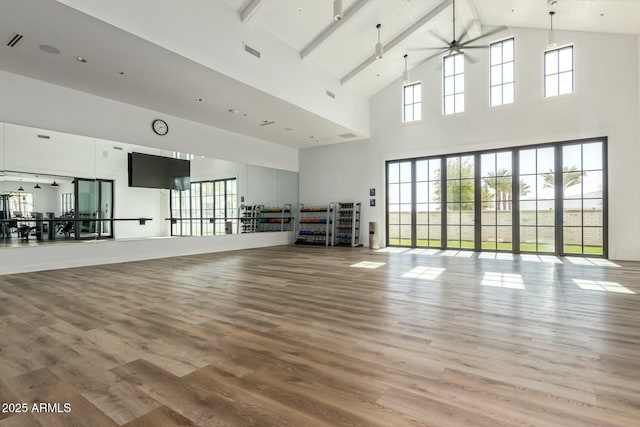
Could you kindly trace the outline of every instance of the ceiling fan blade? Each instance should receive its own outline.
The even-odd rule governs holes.
[[[465,44],[463,44],[462,46],[461,44],[461,49],[465,50],[466,49],[485,49],[491,47],[488,45],[483,45],[469,46]]]
[[[459,43],[460,41],[461,43],[468,34],[468,30],[465,28],[464,28],[459,38],[458,39]]]
[[[405,50],[410,51],[416,51],[435,50],[441,50],[448,49],[448,47],[421,47],[419,48],[409,48]]]
[[[440,56],[448,50],[448,48],[441,48],[440,51],[425,58],[421,60],[412,66],[412,68],[414,68],[436,57]],[[441,61],[438,62],[441,64]]]
[[[429,35],[430,34],[440,41],[444,45],[449,45],[449,41],[448,41],[443,37],[433,31],[429,31]]]
[[[508,28],[506,26],[502,26],[494,29],[486,33],[474,38],[467,41],[466,43],[468,44],[480,39],[491,36],[492,35],[500,32]]]

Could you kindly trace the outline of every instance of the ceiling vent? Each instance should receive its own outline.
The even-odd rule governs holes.
[[[260,124],[260,126],[266,126],[276,123],[273,121],[263,120]]]
[[[244,51],[258,58],[262,57],[261,56],[261,54],[258,50],[251,47],[246,44],[244,44]]]
[[[50,136],[49,135],[39,134],[38,133],[37,137],[43,139],[50,139]]]
[[[23,35],[16,33],[14,33],[9,39],[6,44],[7,46],[11,47],[15,47],[20,41],[23,37]]]
[[[352,133],[344,133],[344,134],[337,135],[343,139],[347,139],[357,137],[357,135]]]
[[[335,97],[336,97],[334,93],[328,90],[326,90],[326,95],[333,99],[335,99]]]

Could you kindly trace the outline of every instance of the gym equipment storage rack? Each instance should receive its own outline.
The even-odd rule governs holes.
[[[292,213],[291,204],[286,204],[280,207],[267,207],[263,205],[242,205],[242,216],[241,220],[243,233],[265,232],[274,231],[291,231]]]
[[[360,239],[360,222],[361,202],[338,202],[334,204],[336,213],[335,216],[333,245],[338,246],[348,246],[355,247],[362,246]]]
[[[321,205],[315,206],[300,204],[298,211],[298,217],[296,221],[296,244],[308,244],[323,245],[327,246],[332,245],[333,227],[335,210],[333,203],[326,205]]]

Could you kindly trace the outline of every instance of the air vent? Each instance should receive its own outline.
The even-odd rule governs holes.
[[[260,51],[257,50],[245,44],[244,45],[244,51],[258,58],[262,57]]]
[[[357,135],[352,133],[346,133],[338,135],[340,137],[346,139],[357,137]]]
[[[14,33],[9,39],[6,44],[6,45],[10,47],[14,47],[20,42],[23,37],[23,35],[16,33]]]
[[[115,150],[121,151],[124,149],[121,147],[117,146],[113,146],[114,151]]]
[[[50,136],[49,135],[39,134],[38,133],[37,137],[43,139],[48,139],[46,140],[50,139]]]
[[[260,126],[266,126],[276,123],[273,121],[263,120],[260,124]]]
[[[336,97],[334,93],[328,90],[326,90],[326,95],[333,99],[335,99],[335,97]]]

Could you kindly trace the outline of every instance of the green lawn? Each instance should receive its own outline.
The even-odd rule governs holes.
[[[567,255],[603,255],[603,250],[602,246],[584,246],[584,252],[582,252],[583,248],[579,245],[564,245],[564,253]],[[495,250],[504,251],[513,251],[512,243],[508,242],[498,242],[496,247],[496,242],[482,242],[482,249],[491,251]],[[470,241],[448,241],[447,245],[447,249],[475,249],[474,242]],[[441,241],[430,239],[417,239],[417,248],[428,248],[441,249]],[[389,238],[389,246],[411,246],[411,239]],[[535,243],[520,243],[520,251],[525,252],[536,252],[536,247]],[[540,245],[538,249],[541,253],[553,253],[554,249],[551,245]]]

